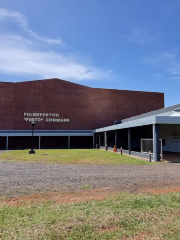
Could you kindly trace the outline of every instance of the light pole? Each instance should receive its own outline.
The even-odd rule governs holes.
[[[37,121],[32,120],[31,122],[32,126],[32,136],[31,149],[29,152],[29,154],[35,154],[35,151],[33,149],[33,138],[34,126],[36,122]]]

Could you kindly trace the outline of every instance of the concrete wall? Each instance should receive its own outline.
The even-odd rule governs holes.
[[[27,130],[31,128],[30,123],[25,121],[24,120],[24,113],[59,113],[61,118],[70,119],[70,122],[38,122],[34,128],[38,130],[87,130],[91,130],[112,125],[115,120],[119,120],[147,112],[164,107],[164,94],[160,93],[133,91],[104,89],[92,88],[58,79],[51,79],[47,80],[43,80],[14,83],[4,83],[0,82],[0,107],[1,111],[0,118],[0,130],[6,130],[10,129],[17,130]]]
[[[179,132],[180,134],[180,125],[173,125],[167,124],[164,124],[160,125],[160,137],[161,139],[165,139],[165,146],[163,146],[163,151],[178,152],[180,153],[180,141],[175,142],[173,141],[172,140],[172,131],[176,131],[175,130]]]

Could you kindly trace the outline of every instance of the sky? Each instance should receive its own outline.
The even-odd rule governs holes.
[[[58,78],[91,87],[143,91],[163,92],[165,95],[165,107],[180,103],[180,0],[174,0],[59,0],[0,0],[0,81],[7,82],[14,82],[34,80],[54,78]]]

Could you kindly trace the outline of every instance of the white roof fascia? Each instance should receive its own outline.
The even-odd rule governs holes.
[[[156,122],[156,116],[152,116],[150,117],[144,118],[131,121],[130,121],[123,123],[110,126],[98,129],[96,129],[96,132],[101,132],[115,130],[127,128],[142,126],[147,125],[155,124]]]
[[[139,119],[132,121],[130,121],[123,123],[110,126],[98,129],[96,129],[96,132],[101,132],[115,130],[128,128],[141,126],[155,124],[180,124],[180,117],[174,116],[154,116],[150,117]]]
[[[178,116],[156,116],[156,123],[159,124],[180,124],[180,117]]]

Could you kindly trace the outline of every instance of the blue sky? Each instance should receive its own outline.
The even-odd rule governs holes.
[[[0,0],[0,81],[16,82],[21,81],[42,79],[55,77],[92,87],[133,90],[163,92],[165,93],[165,106],[169,106],[180,102],[180,0],[110,0],[45,0]]]

